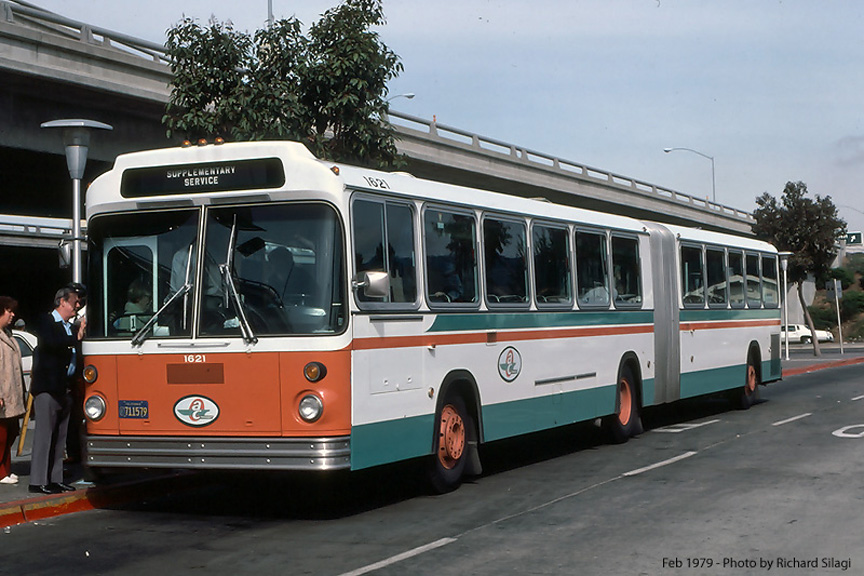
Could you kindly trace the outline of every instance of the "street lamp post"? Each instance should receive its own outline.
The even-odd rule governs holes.
[[[710,160],[711,161],[712,177],[712,202],[716,203],[716,190],[715,167],[714,157],[705,154],[699,151],[690,148],[682,147],[672,147],[670,148],[664,148],[664,153],[669,153],[676,150],[688,151],[696,154]]]
[[[90,136],[92,129],[113,130],[112,126],[104,123],[91,120],[77,119],[67,119],[46,122],[41,124],[41,128],[61,128],[68,169],[73,183],[72,230],[72,281],[80,284],[82,275],[81,264],[81,183],[86,165]]]
[[[793,254],[790,252],[780,252],[779,254],[781,267],[783,274],[783,315],[785,358],[788,362],[789,358],[789,334],[788,311],[788,294],[787,273],[789,257]]]
[[[393,100],[400,97],[408,99],[412,99],[416,96],[415,95],[414,93],[403,93],[405,94],[400,94],[387,98],[386,101],[388,103]]]

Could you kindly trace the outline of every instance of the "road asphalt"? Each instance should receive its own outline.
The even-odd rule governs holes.
[[[85,480],[86,470],[80,464],[68,463],[65,468],[65,481],[75,487],[76,491],[52,495],[32,494],[28,491],[33,422],[30,422],[20,456],[13,453],[12,471],[19,477],[18,483],[13,485],[6,484],[0,485],[0,528],[86,510],[114,507],[169,491],[186,489],[194,482],[194,474],[184,471],[136,470],[102,479],[96,484]],[[800,374],[841,366],[864,363],[864,344],[844,344],[843,354],[838,343],[821,344],[822,356],[814,356],[812,345],[790,345],[788,359],[784,350],[781,355],[783,362],[783,375],[788,378]],[[12,449],[17,452],[18,440]]]

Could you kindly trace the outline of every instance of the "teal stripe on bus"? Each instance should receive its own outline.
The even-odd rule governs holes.
[[[486,441],[493,441],[596,418],[614,412],[616,399],[616,385],[606,386],[502,403],[485,406],[483,414],[484,437]]]
[[[685,373],[681,373],[680,398],[694,397],[745,386],[746,364],[735,365]]]
[[[434,415],[429,414],[420,416],[404,418],[352,427],[351,438],[351,469],[356,470],[430,454],[432,451]]]
[[[598,312],[570,311],[553,312],[549,311],[509,313],[476,313],[438,314],[428,332],[435,332],[550,328],[613,325],[652,324],[654,320],[654,311],[626,311],[618,310]]]
[[[721,320],[750,320],[773,319],[780,320],[780,309],[682,309],[680,315],[680,322],[687,322]]]
[[[614,413],[616,397],[616,385],[600,387],[484,406],[482,418],[484,441],[493,441],[592,419]],[[431,414],[356,426],[351,429],[351,468],[355,470],[431,454],[433,445],[434,419]]]

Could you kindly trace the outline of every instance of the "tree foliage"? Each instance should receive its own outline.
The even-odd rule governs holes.
[[[826,278],[837,252],[838,241],[846,234],[846,223],[838,215],[837,209],[829,196],[809,198],[806,184],[802,182],[787,182],[780,201],[766,192],[756,199],[757,207],[753,215],[755,220],[752,229],[756,237],[771,242],[778,250],[791,252],[788,268],[789,282],[800,283],[807,278],[808,273],[812,273],[817,279]]]
[[[212,20],[204,27],[193,18],[185,18],[167,32],[166,51],[174,77],[171,92],[163,120],[169,137],[182,136],[190,140],[220,136],[235,140],[287,139],[302,141],[316,156],[342,161],[386,167],[400,166],[401,160],[394,143],[395,133],[388,121],[387,83],[404,70],[399,57],[383,43],[373,28],[385,24],[381,0],[347,0],[326,12],[304,35],[301,22],[294,18],[280,20],[252,35],[236,31],[230,22]]]
[[[803,283],[811,273],[819,280],[826,278],[837,252],[838,241],[846,234],[846,223],[838,217],[837,209],[830,198],[817,196],[813,199],[807,197],[808,192],[805,182],[790,182],[786,184],[780,202],[767,192],[756,199],[757,207],[753,214],[755,221],[752,227],[753,232],[758,238],[771,242],[778,250],[790,252],[787,272],[789,281],[796,284],[798,296],[808,327],[813,331],[815,326],[804,300],[802,288]],[[815,335],[812,339],[815,355],[821,355],[818,340]]]

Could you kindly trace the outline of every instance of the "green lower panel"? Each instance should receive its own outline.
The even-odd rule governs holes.
[[[485,406],[483,420],[485,441],[492,441],[591,419],[612,413],[615,409],[615,386],[604,387],[550,395],[541,397]]]
[[[616,389],[614,385],[486,406],[483,410],[484,441],[492,441],[587,420],[614,413]],[[351,468],[355,470],[426,455],[432,453],[433,415],[426,415],[352,427],[351,442]]]
[[[650,406],[654,404],[655,400],[655,380],[652,378],[644,380],[642,387],[642,406]]]
[[[355,470],[430,454],[432,451],[433,415],[424,415],[352,427],[351,440],[351,468]]]
[[[745,364],[687,373],[681,375],[681,398],[693,397],[744,386],[746,373]]]
[[[762,382],[764,383],[782,379],[782,365],[779,359],[764,361],[762,363]]]

